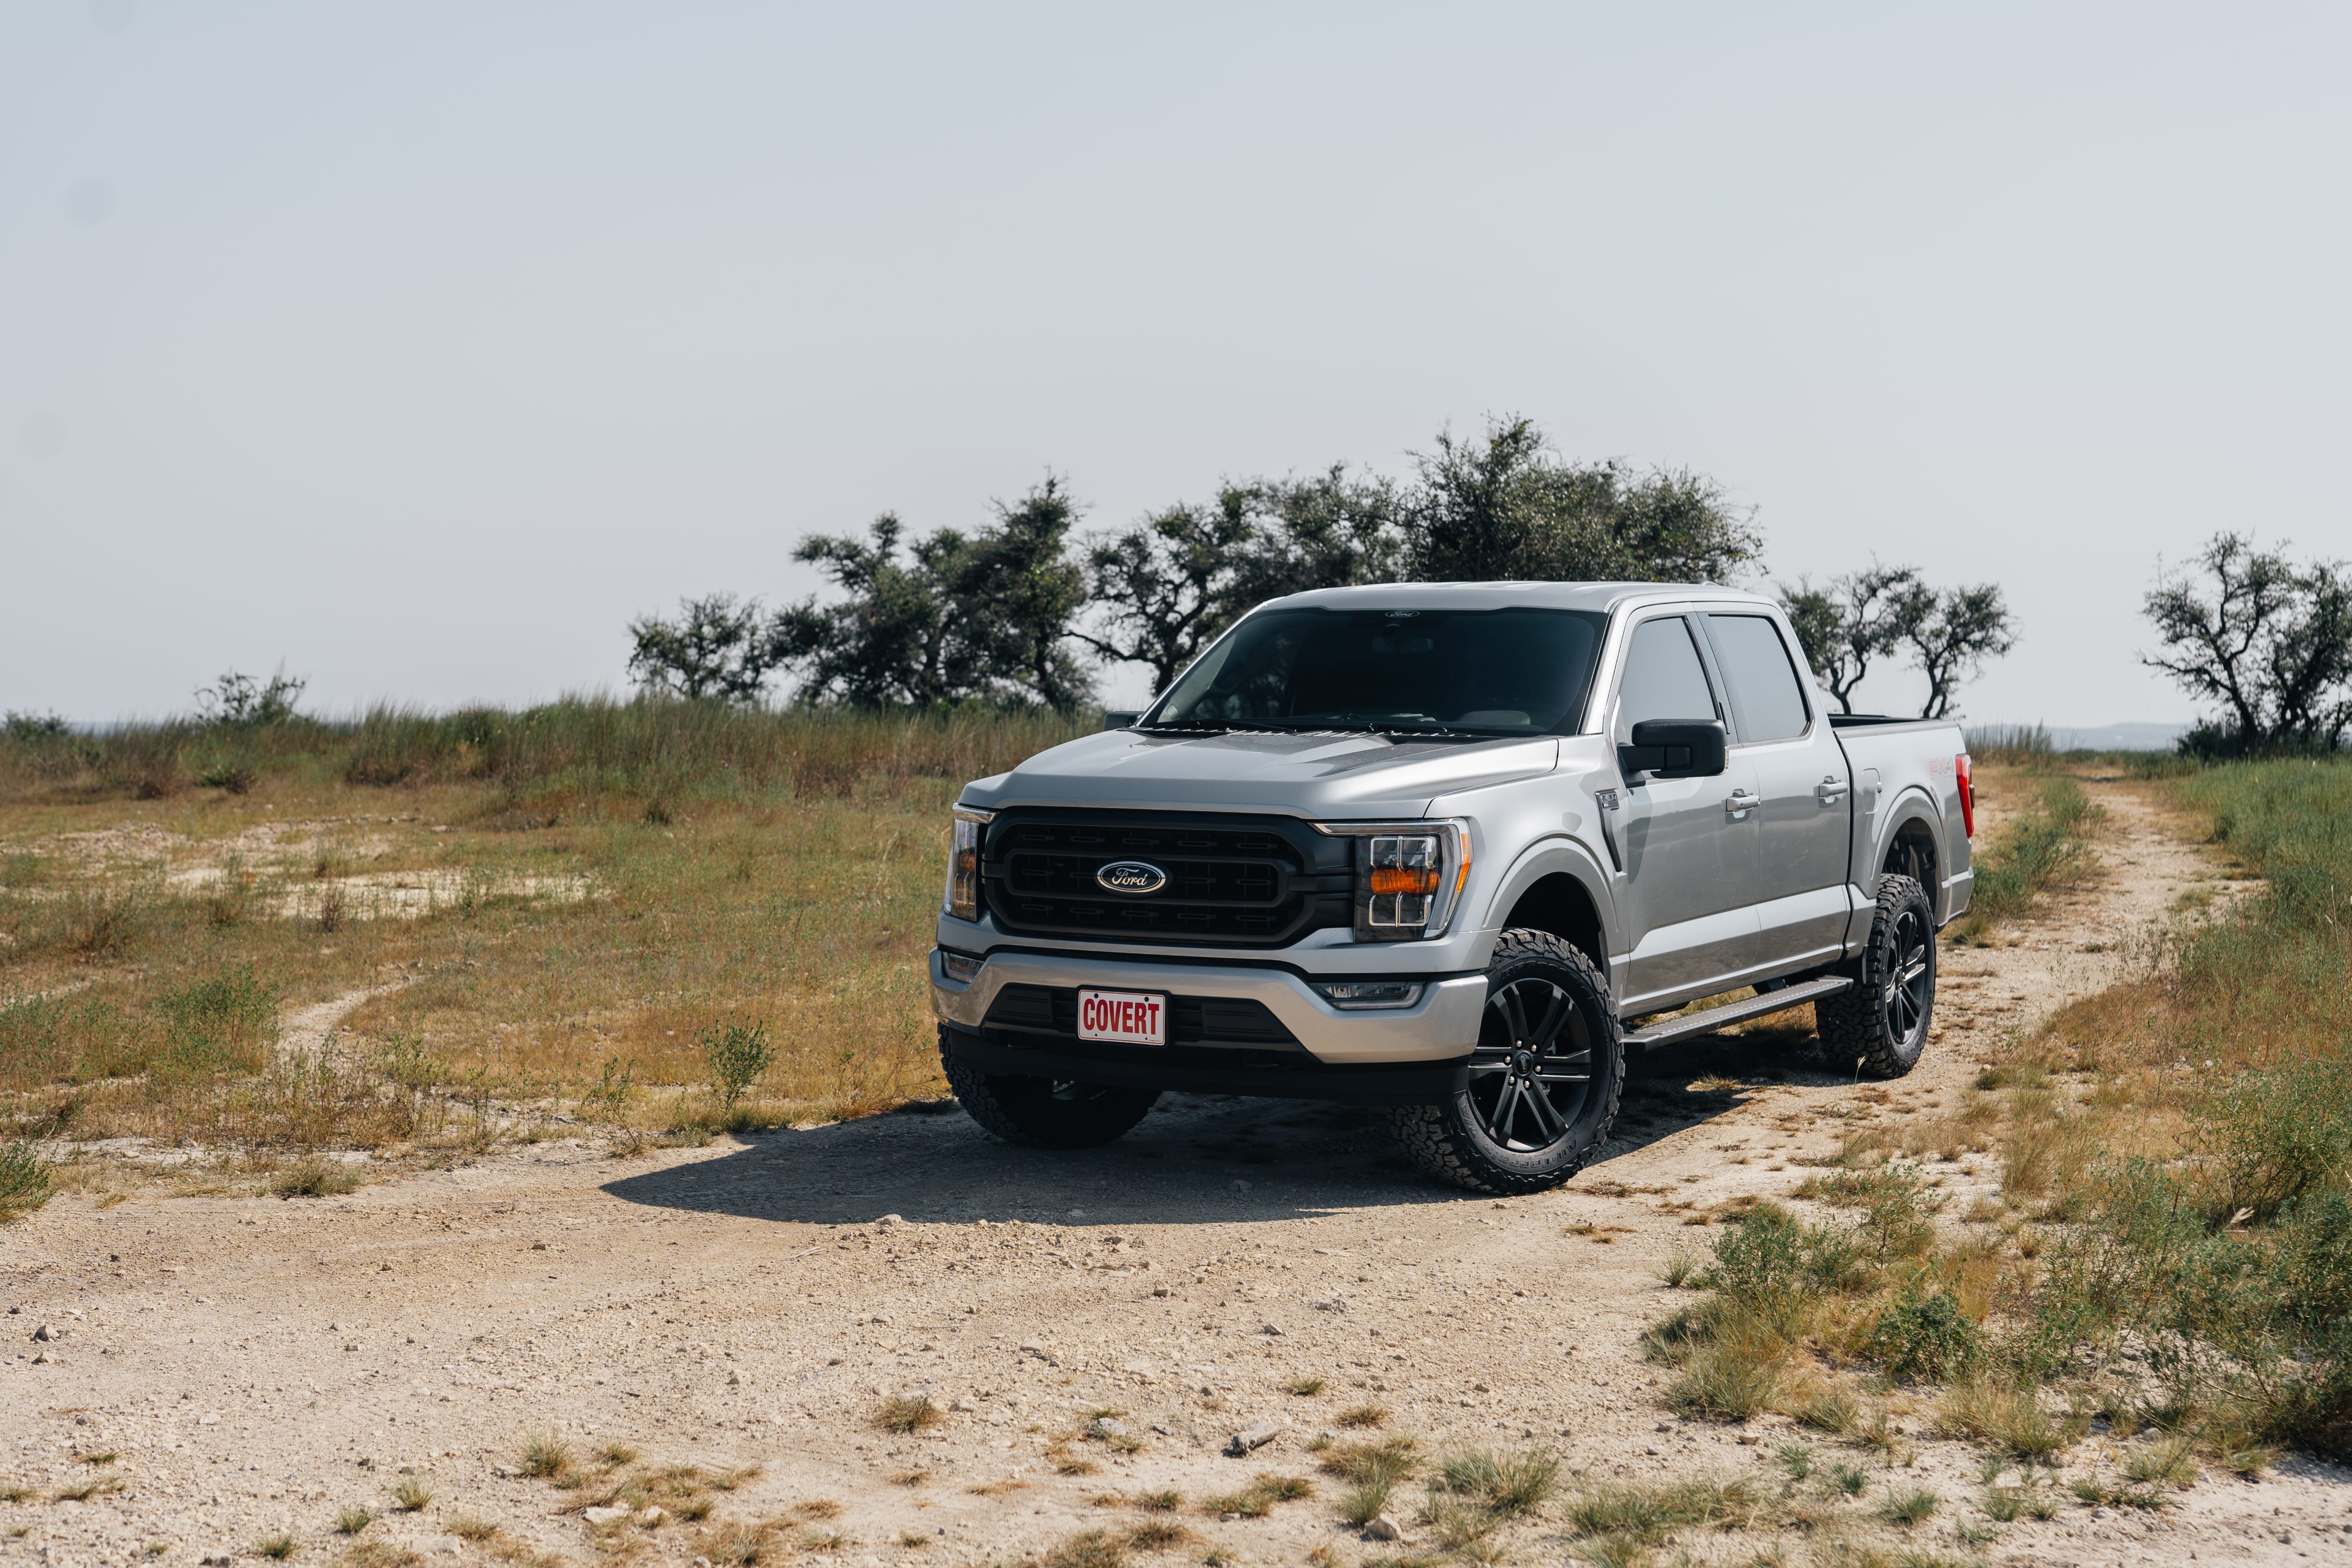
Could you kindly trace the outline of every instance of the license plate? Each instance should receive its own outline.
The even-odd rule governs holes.
[[[1082,1040],[1158,1046],[1166,1045],[1168,997],[1160,993],[1132,993],[1081,989],[1078,994],[1078,1035]]]

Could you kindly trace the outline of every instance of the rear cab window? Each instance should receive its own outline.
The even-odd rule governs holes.
[[[1806,733],[1812,716],[1786,643],[1771,617],[1759,614],[1709,612],[1704,618],[1717,667],[1727,686],[1739,741],[1747,744],[1797,739]]]

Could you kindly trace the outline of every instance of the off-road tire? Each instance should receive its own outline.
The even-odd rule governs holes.
[[[1853,988],[1816,1002],[1815,1013],[1823,1058],[1833,1070],[1887,1079],[1906,1075],[1922,1057],[1932,1021],[1937,958],[1933,907],[1923,886],[1910,876],[1881,875],[1873,925]],[[1907,996],[1898,999],[1896,988],[1904,988]]]
[[[1160,1096],[1158,1090],[1073,1083],[1047,1078],[986,1073],[951,1051],[941,1030],[941,1062],[952,1091],[967,1113],[986,1131],[1010,1143],[1031,1148],[1075,1149],[1098,1146],[1118,1139],[1141,1121]]]
[[[1501,934],[1488,967],[1488,1001],[1470,1087],[1439,1103],[1400,1107],[1391,1112],[1393,1129],[1406,1155],[1420,1170],[1439,1180],[1473,1191],[1507,1195],[1530,1194],[1558,1186],[1576,1175],[1608,1138],[1622,1095],[1623,1042],[1610,1001],[1606,978],[1583,952],[1548,932],[1516,927]],[[1550,1090],[1513,1064],[1524,1057],[1573,1068],[1576,1050],[1552,1057],[1522,1050],[1509,1038],[1516,1026],[1503,1002],[1522,983],[1531,991],[1555,990],[1573,1011],[1552,1029],[1553,1040],[1580,1031],[1589,1074],[1563,1113]],[[1521,1150],[1497,1140],[1490,1124],[1499,1101],[1486,1098],[1507,1092],[1514,1078],[1522,1082],[1521,1094],[1543,1092],[1545,1107],[1563,1126],[1551,1143]],[[1530,1100],[1523,1110],[1504,1113],[1507,1133],[1517,1115],[1539,1115]],[[1502,1074],[1500,1090],[1484,1086],[1496,1071]],[[1528,1020],[1530,1036],[1541,1027]]]

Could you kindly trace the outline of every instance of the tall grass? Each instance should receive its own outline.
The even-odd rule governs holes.
[[[1974,762],[2021,765],[2049,762],[2058,756],[2053,736],[2046,727],[2037,724],[2030,726],[1990,726],[1971,727],[1964,730],[1964,740]]]
[[[742,707],[714,701],[583,696],[520,710],[477,707],[442,714],[383,705],[350,722],[305,719],[262,727],[208,726],[180,719],[128,726],[105,733],[0,731],[0,801],[109,798],[157,799],[210,786],[236,793],[278,779],[382,786],[490,781],[520,796],[631,797],[664,810],[688,800],[739,800],[760,794],[835,795],[924,778],[961,779],[990,774],[1093,727],[1093,717],[972,706],[906,712]]]

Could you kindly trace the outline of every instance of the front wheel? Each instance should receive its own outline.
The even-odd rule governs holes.
[[[1112,1142],[1134,1127],[1150,1111],[1160,1095],[1157,1090],[1106,1086],[1050,1079],[984,1072],[947,1049],[942,1030],[942,1066],[953,1092],[969,1115],[983,1128],[1007,1142],[1032,1147],[1070,1149],[1091,1147]]]
[[[1606,1140],[1618,1107],[1623,1075],[1623,1048],[1602,976],[1585,954],[1550,933],[1517,928],[1502,933],[1488,969],[1488,997],[1465,1090],[1439,1103],[1401,1107],[1393,1113],[1393,1126],[1408,1156],[1426,1174],[1469,1190],[1511,1195],[1555,1187],[1576,1174]]]
[[[1924,887],[1912,877],[1887,874],[1881,877],[1873,925],[1854,988],[1815,1003],[1818,1031],[1828,1063],[1840,1071],[1865,1071],[1877,1079],[1900,1077],[1911,1071],[1923,1054],[1931,1022],[1936,974],[1933,909]]]

